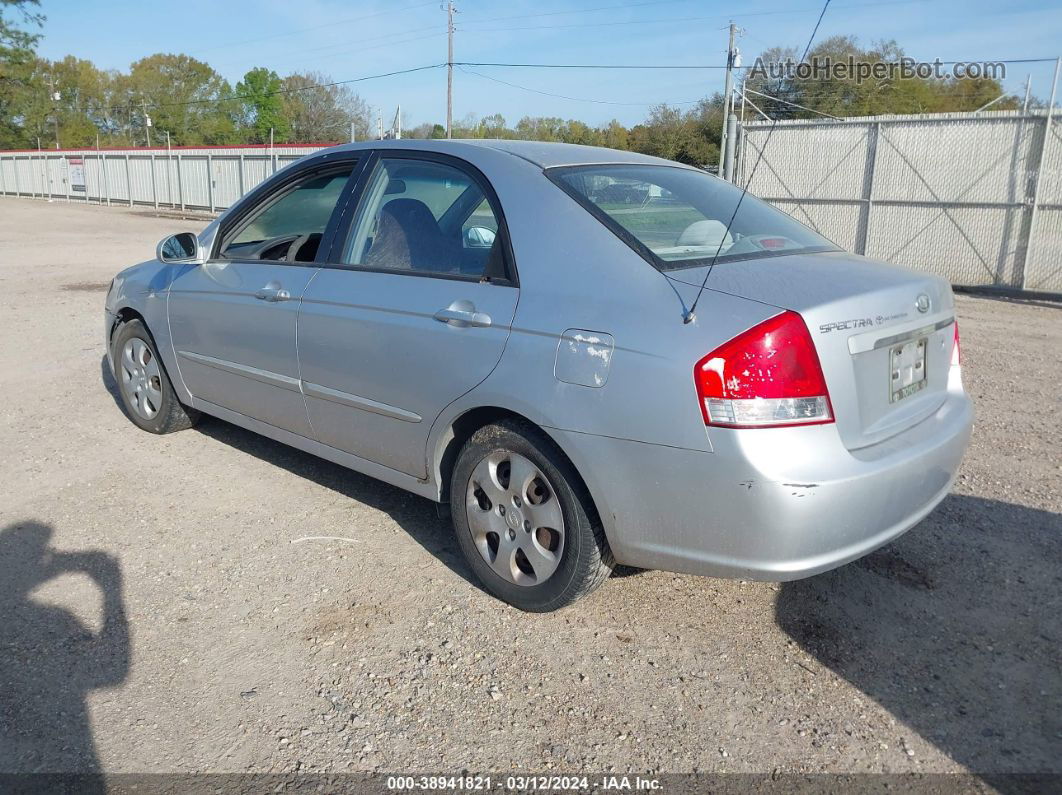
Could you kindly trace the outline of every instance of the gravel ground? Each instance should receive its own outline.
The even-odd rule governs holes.
[[[650,572],[619,575],[574,608],[549,615],[522,615],[477,588],[431,503],[213,419],[190,431],[160,438],[140,432],[122,415],[102,363],[101,316],[104,288],[119,267],[149,256],[164,233],[198,226],[137,211],[0,199],[0,637],[0,771],[50,770],[161,771],[471,771],[1062,772],[1062,402],[1062,305],[959,296],[965,379],[979,411],[975,435],[954,494],[915,530],[862,562],[793,584],[747,583]]]

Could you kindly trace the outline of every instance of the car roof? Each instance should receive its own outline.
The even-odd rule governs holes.
[[[591,146],[564,143],[498,139],[386,139],[347,144],[335,149],[401,149],[454,154],[458,156],[471,154],[470,148],[496,150],[518,157],[542,168],[547,168],[570,165],[603,164],[622,164],[631,163],[676,166],[683,165],[668,160],[634,152]]]

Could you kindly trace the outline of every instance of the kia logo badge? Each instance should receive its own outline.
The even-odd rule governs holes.
[[[916,307],[920,313],[927,313],[930,307],[930,299],[928,295],[924,293],[918,295],[915,304]]]

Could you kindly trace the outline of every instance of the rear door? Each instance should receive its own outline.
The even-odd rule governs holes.
[[[467,163],[450,157],[389,150],[367,165],[357,193],[361,197],[344,234],[337,236],[330,263],[326,264],[304,293],[298,331],[299,359],[308,414],[318,441],[416,477],[426,476],[426,440],[433,421],[448,404],[473,388],[490,374],[503,353],[518,299],[518,289],[501,208],[487,180]]]
[[[320,245],[337,222],[337,208],[355,167],[354,159],[298,170],[262,192],[261,196],[225,224],[211,260],[201,266],[185,266],[172,281],[167,298],[171,334],[181,375],[195,397],[301,435],[311,436],[300,386],[296,345],[296,322],[300,300],[317,267]]]

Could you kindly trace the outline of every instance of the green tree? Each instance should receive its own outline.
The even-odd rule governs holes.
[[[803,80],[779,76],[751,75],[747,87],[768,96],[751,95],[750,99],[771,116],[781,118],[817,118],[823,113],[841,117],[889,114],[910,114],[972,111],[1003,95],[1003,88],[998,80],[984,78],[959,80],[946,77],[903,77],[894,72],[886,77],[859,80],[854,75],[840,79],[832,76]],[[812,49],[809,60],[844,62],[850,58],[859,63],[898,64],[906,54],[896,41],[879,41],[864,49],[855,37],[838,35],[825,39]],[[799,58],[795,50],[775,47],[764,51],[758,58],[765,63],[779,63],[789,59],[795,61]],[[1019,106],[1016,98],[1007,98],[996,103],[993,107],[1002,110]],[[811,110],[798,108],[793,105],[800,105]]]
[[[501,113],[497,113],[484,117],[480,122],[479,127],[483,138],[502,138],[507,137],[508,131],[505,118]]]
[[[630,130],[628,145],[632,150],[694,165],[702,166],[718,161],[718,145],[709,140],[708,135],[712,129],[709,123],[711,101],[707,100],[692,111],[684,113],[679,109],[665,104],[652,106],[648,120]]]
[[[14,14],[8,15],[13,11],[19,16],[21,24],[39,27],[43,24],[44,17],[31,8],[39,5],[38,0],[0,0],[0,146],[9,148],[28,146],[31,141],[23,122],[35,95],[43,91],[43,86],[34,80],[40,75],[34,48],[41,35],[19,28],[13,20]]]
[[[628,130],[614,118],[609,124],[600,130],[601,138],[601,145],[610,148],[623,150],[628,148]]]
[[[570,120],[565,124],[561,134],[561,138],[564,142],[585,145],[600,145],[601,141],[601,136],[599,131],[578,120]]]
[[[258,66],[246,73],[242,82],[237,84],[236,89],[245,109],[244,123],[247,129],[247,140],[251,143],[269,143],[271,130],[274,142],[287,141],[290,136],[290,126],[285,114],[281,80],[276,72]]]
[[[129,74],[116,76],[112,112],[115,117],[112,122],[113,135],[127,138],[140,145],[146,142],[145,109],[152,119],[154,128],[159,134],[170,133],[172,144],[193,145],[220,145],[236,143],[240,106],[233,96],[231,85],[207,64],[185,55],[156,54],[132,63]]]
[[[78,147],[94,145],[96,135],[103,132],[108,126],[110,97],[114,81],[114,76],[97,68],[91,61],[69,55],[59,61],[52,62],[49,67],[49,89],[53,86],[60,96],[54,103],[54,110],[58,115],[60,140],[63,147]]]

